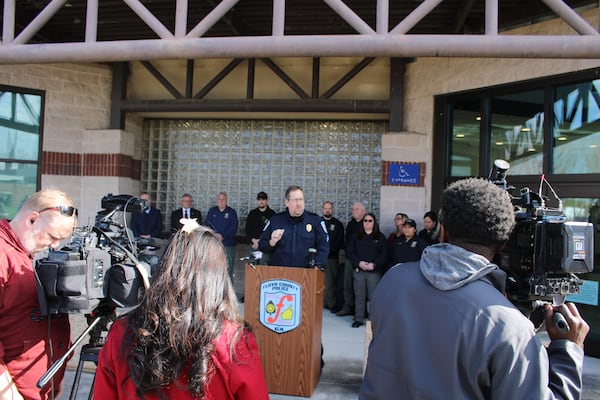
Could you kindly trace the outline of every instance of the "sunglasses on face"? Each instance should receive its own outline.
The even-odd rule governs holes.
[[[371,223],[375,221],[372,219],[364,219],[363,222],[367,222]]]
[[[54,206],[56,207],[51,207],[45,208],[39,211],[40,214],[44,212],[51,211],[57,211],[62,215],[68,217],[70,217],[74,215],[77,217],[78,216],[78,212],[77,208],[70,206]]]

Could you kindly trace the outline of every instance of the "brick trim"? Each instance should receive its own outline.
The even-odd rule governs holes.
[[[382,186],[395,186],[418,187],[424,187],[425,183],[425,172],[426,164],[423,162],[408,162],[386,161],[382,161]],[[391,164],[414,164],[419,165],[419,180],[418,184],[397,184],[389,183],[389,172]]]
[[[42,174],[54,175],[77,176],[100,176],[123,177],[139,180],[141,172],[141,161],[133,158],[132,156],[118,153],[106,154],[76,154],[72,153],[44,151],[42,155]]]

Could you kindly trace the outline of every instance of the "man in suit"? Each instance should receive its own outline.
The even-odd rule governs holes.
[[[202,212],[192,207],[193,201],[192,195],[186,193],[182,197],[180,201],[181,208],[174,210],[171,214],[171,233],[174,233],[179,230],[182,226],[179,221],[182,218],[195,218],[199,224],[202,224]]]
[[[138,198],[147,201],[148,209],[141,213],[132,213],[131,218],[130,226],[134,236],[145,239],[156,238],[162,238],[163,234],[163,229],[162,216],[160,210],[151,206],[151,199],[149,193],[143,191]]]

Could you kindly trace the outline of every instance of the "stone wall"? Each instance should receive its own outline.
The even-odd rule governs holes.
[[[100,198],[107,193],[137,193],[139,189],[139,162],[141,150],[141,119],[135,116],[127,118],[126,127],[137,134],[122,131],[106,130],[109,126],[112,74],[109,64],[81,64],[11,65],[0,65],[0,84],[45,91],[45,96],[42,147],[42,188],[57,187],[71,194],[80,210],[80,223],[87,224],[100,207]]]

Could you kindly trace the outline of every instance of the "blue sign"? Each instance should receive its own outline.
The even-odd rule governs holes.
[[[413,185],[418,186],[420,183],[420,164],[389,164],[389,179],[388,183],[396,185]]]
[[[582,286],[580,286],[578,294],[571,294],[566,297],[566,301],[574,302],[588,305],[597,306],[598,304],[598,297],[599,283],[596,281],[584,280]]]

